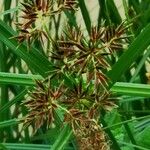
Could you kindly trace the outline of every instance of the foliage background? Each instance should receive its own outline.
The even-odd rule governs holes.
[[[105,115],[103,119],[107,122],[104,128],[113,143],[113,149],[117,150],[121,149],[122,150],[146,150],[150,149],[150,117],[149,112],[150,104],[149,100],[150,94],[150,86],[147,84],[149,81],[146,75],[148,71],[150,50],[149,48],[150,40],[150,27],[149,23],[150,19],[150,7],[149,0],[122,0],[122,7],[121,9],[116,0],[117,7],[116,8],[112,0],[101,0],[95,1],[96,4],[89,0],[85,0],[86,6],[88,9],[87,13],[84,6],[80,5],[79,17],[77,17],[78,22],[83,21],[82,28],[86,32],[89,24],[88,19],[88,14],[90,14],[91,18],[90,22],[96,24],[97,19],[95,17],[97,14],[99,23],[100,23],[102,19],[109,23],[110,19],[113,24],[119,24],[123,18],[134,23],[131,29],[133,36],[130,42],[129,48],[126,49],[117,62],[113,67],[112,71],[107,74],[113,80],[114,84],[111,89],[112,91],[117,93],[121,97],[118,102],[119,108]],[[17,34],[14,30],[16,30],[16,27],[13,21],[18,19],[16,16],[19,11],[18,4],[21,1],[13,0],[3,0],[1,5],[0,36],[0,78],[1,88],[0,111],[0,148],[4,150],[9,149],[20,150],[24,149],[28,150],[49,149],[76,149],[76,143],[71,133],[67,126],[60,130],[57,128],[43,133],[42,129],[34,136],[31,135],[30,129],[21,132],[21,125],[18,119],[23,115],[26,114],[26,109],[19,104],[26,98],[27,88],[34,86],[34,79],[42,79],[47,71],[51,70],[50,62],[38,51],[39,47],[35,46],[29,53],[25,44],[20,45],[17,50],[18,42],[14,39],[9,38]],[[65,18],[61,21],[71,20],[69,17],[64,14]],[[99,13],[100,6],[102,8]],[[64,26],[60,25],[60,29]]]

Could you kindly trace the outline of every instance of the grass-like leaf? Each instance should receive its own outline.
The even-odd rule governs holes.
[[[0,128],[8,127],[13,125],[17,125],[19,122],[19,120],[17,119],[11,119],[7,121],[0,122]]]
[[[68,141],[70,138],[72,134],[72,130],[70,129],[69,125],[66,125],[63,129],[59,136],[53,145],[51,149],[52,150],[62,150],[67,148],[64,148],[65,146],[68,142]]]
[[[23,97],[27,94],[27,89],[24,89],[24,90],[20,92],[17,96],[14,97],[16,98],[14,98],[8,102],[0,108],[0,113],[4,112],[5,111],[9,108],[14,104],[18,102],[19,101],[21,101]]]
[[[117,93],[117,94],[128,95],[135,96],[146,97],[150,97],[150,85],[145,84],[141,84],[129,83],[117,82],[111,89],[111,91]]]
[[[87,29],[88,33],[90,33],[91,27],[91,21],[89,13],[86,7],[85,2],[84,0],[77,0],[79,1],[79,5],[81,10],[84,21],[85,25]]]
[[[45,150],[50,150],[51,149],[51,145],[39,144],[26,144],[12,143],[1,143],[1,145],[2,145],[8,149],[15,150],[42,150],[40,149]],[[74,150],[70,147],[66,147],[66,150]]]
[[[42,76],[38,75],[34,75],[30,74],[31,75],[27,74],[20,74],[8,73],[0,72],[0,83],[3,84],[14,84],[28,86],[26,85],[30,86],[35,84],[35,80],[39,80],[43,79]]]
[[[129,48],[120,58],[117,62],[108,73],[108,75],[111,80],[113,84],[121,78],[121,77],[125,72],[134,62],[138,57],[139,56],[143,53],[145,49],[149,46],[150,42],[150,24],[146,26],[143,30],[137,37],[129,47]]]
[[[126,146],[130,148],[136,148],[140,150],[150,150],[141,146],[139,146],[132,144],[120,141],[119,142],[119,143]]]
[[[0,13],[0,17],[8,14],[13,13],[19,10],[20,6],[17,6],[17,7],[7,10],[4,11]]]
[[[9,26],[2,21],[0,19],[0,32],[1,36],[0,37],[0,41],[4,42],[6,46],[8,46],[12,51],[14,53],[24,60],[28,65],[38,73],[44,76],[52,69],[52,64],[36,49],[32,47],[32,49],[31,50],[27,50],[27,47],[23,44],[21,44],[18,48],[18,42],[14,39],[9,39],[12,37],[16,34]]]

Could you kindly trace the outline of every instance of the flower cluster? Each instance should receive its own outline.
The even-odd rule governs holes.
[[[66,115],[65,117],[65,121],[69,122],[71,125],[77,139],[77,141],[79,145],[79,149],[84,150],[100,150],[104,149],[105,150],[109,150],[109,145],[106,141],[106,137],[104,132],[101,127],[100,127],[96,121],[91,118],[90,114],[89,113],[87,117],[86,114],[87,113],[81,111],[77,109],[70,109],[70,114]]]
[[[54,120],[54,116],[55,110],[58,106],[57,107],[58,100],[61,96],[62,95],[61,88],[60,86],[57,90],[52,89],[48,83],[49,82],[46,82],[36,81],[36,85],[35,90],[29,93],[30,97],[30,99],[25,101],[23,104],[28,108],[29,112],[27,116],[23,120],[23,127],[25,128],[32,124],[34,129],[34,134],[38,128],[39,129],[46,121],[47,128],[49,128],[50,127]]]
[[[45,123],[46,123],[49,128],[54,121],[56,110],[61,109],[64,113],[64,122],[70,124],[77,139],[77,141],[81,150],[109,150],[109,145],[107,141],[108,140],[99,122],[102,110],[110,111],[117,106],[111,98],[112,94],[109,90],[109,79],[106,74],[111,68],[112,59],[117,51],[122,48],[124,44],[127,40],[126,31],[129,26],[126,26],[125,21],[117,27],[112,26],[92,27],[88,37],[84,35],[79,27],[74,28],[69,26],[66,28],[65,33],[61,35],[59,39],[51,41],[53,46],[51,53],[51,60],[53,63],[55,69],[51,71],[50,80],[40,81],[36,81],[37,86],[30,94],[30,100],[23,102],[29,111],[28,115],[24,118],[24,127],[32,125],[35,131]],[[25,14],[23,17],[28,21],[21,25],[22,26],[24,34],[18,38],[21,42],[26,39],[30,41],[32,34],[37,30],[44,34],[46,33],[41,29],[43,25],[32,27],[38,19],[43,19],[48,16],[59,12],[65,9],[75,9],[78,3],[74,0],[57,0],[57,10],[53,9],[52,4],[50,0],[45,1],[37,0],[27,4],[23,4],[25,8]],[[29,30],[29,28],[34,29],[30,32]],[[27,34],[27,31],[31,33]]]
[[[122,46],[127,39],[128,38],[125,33],[128,26],[125,26],[125,22],[115,28],[113,26],[107,27],[102,27],[100,28],[96,27],[92,27],[88,38],[85,38],[85,37],[81,31],[80,28],[77,28],[67,27],[66,31],[54,45],[54,50],[52,53],[52,59],[56,59],[57,72],[64,72],[68,71],[68,70],[74,74],[81,75],[86,74],[87,82],[91,81],[95,82],[95,89],[99,88],[100,87],[105,90],[108,85],[108,79],[106,75],[106,72],[111,69],[111,67],[109,63],[110,62],[112,57],[114,57],[115,52],[122,48]],[[61,63],[57,63],[58,61]]]
[[[20,34],[16,37],[20,43],[26,40],[29,46],[35,39],[39,38],[43,43],[43,35],[46,39],[47,38],[47,34],[46,29],[49,24],[51,16],[61,13],[62,11],[67,9],[70,10],[74,10],[76,9],[78,4],[76,0],[58,0],[58,2],[57,3],[52,0],[31,0],[27,3],[22,3],[23,9],[22,8],[23,13],[24,14],[20,17],[24,19],[23,20],[22,22],[18,24],[18,26],[20,30]],[[57,5],[57,7],[54,6]]]

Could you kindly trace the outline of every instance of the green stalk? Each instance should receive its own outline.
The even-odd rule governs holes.
[[[79,6],[81,10],[82,15],[84,20],[85,25],[88,32],[89,34],[91,30],[91,21],[89,13],[85,4],[85,0],[78,0],[79,2]]]
[[[133,135],[133,133],[130,128],[128,124],[129,123],[125,123],[123,124],[125,129],[132,144],[137,145],[136,141]],[[126,118],[125,115],[122,114],[123,118],[122,116],[122,119],[124,122]],[[139,149],[135,148],[133,149],[137,150]]]

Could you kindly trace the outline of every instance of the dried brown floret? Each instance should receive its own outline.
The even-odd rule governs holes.
[[[49,25],[50,17],[51,16],[52,16],[59,13],[65,9],[69,9],[69,10],[73,9],[73,11],[77,3],[76,0],[71,1],[73,0],[67,1],[69,0],[61,1],[59,3],[60,7],[59,5],[56,9],[55,6],[55,2],[52,0],[32,0],[27,3],[22,3],[23,9],[22,8],[23,15],[20,17],[23,18],[23,22],[18,24],[18,26],[20,30],[18,37],[17,35],[16,37],[20,43],[24,41],[27,41],[29,46],[36,38],[37,38],[41,40],[44,43],[43,37],[49,39],[47,34],[47,29],[44,29]]]
[[[92,119],[87,116],[86,117],[86,113],[81,111],[82,110],[76,109],[70,109],[68,114],[65,115],[65,121],[71,124],[71,126],[73,130],[75,136],[77,140],[78,145],[80,150],[109,150],[110,148],[110,146],[107,141],[108,139],[106,137],[104,132],[100,126],[100,125],[97,124],[96,120]]]
[[[77,0],[58,0],[58,5],[59,9],[63,9],[76,10],[78,6],[78,4]]]
[[[29,93],[30,97],[30,99],[25,101],[23,104],[28,108],[28,115],[24,118],[23,123],[23,127],[25,128],[29,126],[29,125],[33,125],[34,131],[35,133],[38,128],[40,128],[46,121],[47,127],[50,127],[54,120],[54,113],[58,106],[57,107],[58,99],[62,96],[61,87],[55,90],[51,89],[51,88],[48,82],[46,85],[44,82],[40,81],[36,81],[36,84],[37,86],[34,91],[32,91]]]

